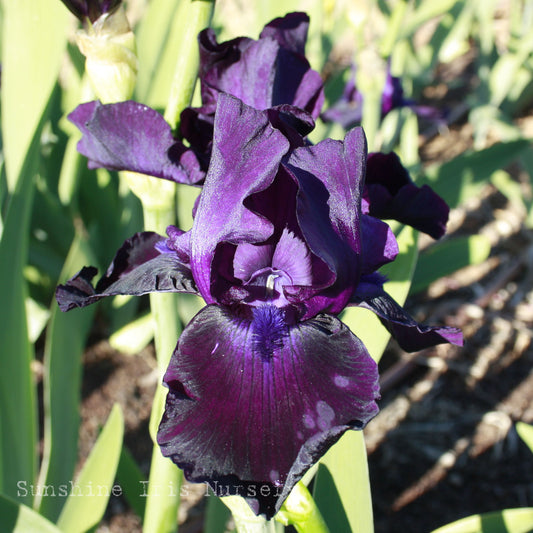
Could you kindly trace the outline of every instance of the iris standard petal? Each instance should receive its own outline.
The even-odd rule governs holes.
[[[407,171],[396,154],[392,152],[388,154],[380,153],[372,153],[368,155],[365,189],[365,198],[368,204],[368,214],[383,219],[394,219],[428,234],[434,238],[440,238],[445,232],[449,209],[443,199],[428,186],[417,187],[412,181]]]
[[[327,265],[332,274],[332,285],[335,284],[329,295],[322,293],[319,300],[306,302],[308,309],[305,319],[322,310],[337,313],[343,309],[352,293],[361,274],[361,261],[362,245],[360,233],[361,201],[366,159],[366,141],[362,129],[357,128],[347,133],[344,142],[327,139],[314,146],[298,148],[292,152],[285,166],[298,184],[297,205],[297,217],[304,238],[311,251]],[[320,309],[318,305],[327,305]]]
[[[388,331],[397,341],[402,349],[409,352],[416,351],[447,342],[461,346],[463,345],[463,335],[459,329],[450,327],[437,327],[420,324],[415,320],[389,295],[384,291],[382,284],[384,280],[374,276],[368,276],[361,280],[350,304],[362,307],[374,312]]]
[[[305,52],[305,48],[308,32],[310,20],[308,14],[301,12],[294,12],[281,17],[274,19],[265,26],[260,35],[260,39],[268,37],[272,38],[278,42],[282,47],[290,51],[303,55]]]
[[[89,168],[103,167],[112,170],[127,170],[162,178],[181,183],[193,184],[204,178],[204,173],[200,168],[200,164],[195,154],[172,136],[171,128],[160,114],[151,108],[133,101],[122,102],[104,105],[97,101],[79,105],[68,117],[81,131],[83,135],[78,145],[78,151],[89,159]]]
[[[274,180],[281,160],[290,147],[284,135],[269,124],[266,113],[249,107],[230,95],[222,94],[219,99],[217,108],[212,157],[196,213],[191,235],[191,267],[200,292],[207,303],[213,303],[217,297],[211,293],[211,267],[217,246],[224,242],[236,244],[249,243],[259,243],[267,240],[273,232],[273,226],[269,221],[247,209],[244,204],[245,199],[254,193],[266,189]]]
[[[212,105],[216,100],[219,92],[225,92],[239,98],[249,105],[258,109],[265,109],[284,104],[294,105],[312,114],[316,119],[324,102],[323,83],[319,74],[312,70],[304,55],[309,19],[304,13],[291,13],[280,19],[276,19],[266,26],[258,41],[242,37],[218,44],[213,30],[207,29],[199,34],[200,58],[200,78],[202,85],[202,100],[204,107]]]
[[[378,381],[377,367],[361,342],[337,319],[328,315],[320,315],[308,321],[290,326],[285,325],[281,310],[270,306],[255,308],[253,321],[236,318],[219,306],[208,306],[197,315],[183,332],[164,379],[169,388],[165,413],[158,432],[158,441],[163,453],[184,469],[186,477],[192,481],[207,481],[218,495],[238,494],[246,498],[256,513],[272,517],[305,471],[348,429],[360,429],[377,413]]]
[[[384,265],[394,260],[398,254],[399,250],[397,241],[391,228],[384,222],[378,219],[368,215],[361,215],[361,228],[362,250],[362,265],[361,270],[363,275],[371,274]]]
[[[59,285],[56,290],[56,298],[62,311],[67,311],[76,307],[85,307],[107,296],[116,295],[140,295],[153,292],[176,292],[197,293],[190,269],[179,260],[177,253],[160,253],[160,247],[165,245],[165,239],[154,232],[145,232],[136,234],[125,242],[116,255],[105,276],[103,276],[93,288],[92,281],[98,270],[93,267],[86,267],[63,285]]]

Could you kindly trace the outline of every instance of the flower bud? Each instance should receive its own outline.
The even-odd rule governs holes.
[[[112,103],[130,99],[135,88],[138,61],[135,52],[135,39],[122,6],[118,4],[113,11],[105,12],[93,22],[88,17],[85,27],[76,33],[76,40],[79,48],[86,58],[86,70],[98,98],[104,103]]]
[[[71,12],[81,21],[85,24],[87,19],[93,24],[102,14],[111,13],[121,4],[122,0],[61,0]]]

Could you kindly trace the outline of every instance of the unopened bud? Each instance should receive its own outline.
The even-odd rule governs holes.
[[[129,25],[123,6],[119,5],[114,11],[102,14],[94,23],[88,23],[85,28],[77,32],[76,38],[79,49],[86,57],[86,69],[96,95],[104,103],[111,103],[128,100],[132,96],[136,81],[138,61],[135,52],[135,37]]]

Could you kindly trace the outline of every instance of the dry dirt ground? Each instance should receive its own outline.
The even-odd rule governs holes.
[[[382,381],[381,413],[365,429],[373,494],[376,533],[407,532],[424,533],[451,521],[470,514],[508,508],[533,505],[533,456],[517,435],[514,425],[518,420],[533,423],[533,348],[531,344],[531,327],[533,323],[533,232],[525,226],[526,211],[509,201],[492,186],[487,184],[483,194],[450,215],[449,234],[485,234],[492,245],[490,257],[482,264],[464,269],[435,283],[424,293],[408,299],[406,307],[417,319],[433,324],[443,323],[463,328],[466,341],[462,348],[445,345],[415,354],[404,354],[391,341],[381,363]],[[127,356],[113,351],[102,333],[106,325],[99,324],[85,354],[80,439],[80,459],[86,457],[114,402],[119,402],[124,409],[126,424],[125,444],[147,476],[151,452],[148,425],[151,398],[155,387],[154,359],[151,346],[137,356]],[[463,116],[445,133],[420,142],[423,161],[445,160],[471,146],[471,128]],[[111,501],[99,532],[141,532],[140,521],[120,497]],[[184,501],[180,512],[181,532],[201,533],[205,500],[202,487],[196,487]],[[511,173],[527,194],[531,192],[527,174],[511,167]]]

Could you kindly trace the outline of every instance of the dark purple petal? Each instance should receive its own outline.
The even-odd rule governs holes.
[[[369,276],[362,279],[350,304],[359,306],[374,312],[388,331],[396,340],[402,349],[409,352],[416,351],[443,343],[450,343],[461,346],[463,345],[463,335],[459,329],[450,327],[435,327],[419,324],[396,302],[382,289],[383,279],[375,276]]]
[[[162,452],[182,468],[189,480],[197,482],[207,481],[218,495],[238,494],[246,498],[255,512],[271,518],[278,510],[290,491],[303,475],[347,429],[360,429],[377,413],[378,383],[377,367],[361,342],[337,319],[328,315],[320,315],[308,321],[290,326],[286,325],[282,311],[272,306],[256,308],[252,321],[238,319],[217,306],[208,306],[199,313],[183,332],[164,379],[169,388],[165,413],[158,432],[158,439]]]
[[[382,116],[384,116],[394,109],[407,105],[409,104],[404,98],[404,93],[400,77],[392,76],[390,68],[390,62],[388,63],[386,79],[382,94]]]
[[[321,114],[321,118],[326,122],[337,122],[346,130],[347,130],[361,123],[362,117],[362,112],[363,96],[357,89],[355,85],[355,74],[354,72],[346,84],[342,95],[339,100]]]
[[[267,115],[270,122],[273,126],[283,132],[289,141],[293,149],[297,147],[303,146],[307,143],[304,138],[314,129],[315,123],[311,115],[305,111],[297,107],[286,104],[267,109]]]
[[[136,233],[132,238],[128,239],[119,250],[106,273],[93,288],[92,279],[97,274],[97,269],[93,267],[85,267],[64,285],[59,285],[56,290],[56,298],[62,311],[67,311],[76,307],[85,307],[107,296],[118,295],[140,295],[152,292],[178,292],[197,293],[190,269],[180,262],[176,253],[161,253],[160,248],[165,245],[165,239],[157,234],[152,232]]]
[[[272,235],[273,227],[270,222],[247,209],[242,202],[254,193],[267,188],[274,180],[281,160],[289,148],[289,144],[284,135],[269,124],[266,113],[247,106],[237,99],[223,93],[219,98],[215,122],[215,129],[211,162],[199,202],[191,235],[192,268],[199,290],[207,303],[212,303],[217,299],[211,292],[211,268],[217,246],[223,242],[236,244],[264,242]]]
[[[298,148],[289,157],[286,167],[291,173],[298,184],[297,209],[298,221],[305,240],[311,251],[327,265],[332,275],[330,282],[332,286],[328,294],[323,293],[312,301],[305,302],[308,309],[305,318],[313,316],[320,311],[338,313],[344,308],[356,285],[361,272],[361,260],[362,246],[360,234],[361,215],[360,206],[366,159],[366,143],[363,131],[359,128],[349,132],[343,142],[327,139],[314,146]],[[293,298],[309,298],[309,294],[300,293]]]
[[[99,102],[93,101],[79,106],[68,117],[82,132],[83,136],[78,145],[78,151],[88,158],[90,168],[103,167],[112,170],[127,170],[188,184],[197,183],[204,175],[196,155],[175,139],[172,135],[171,128],[160,114],[147,106],[131,101],[103,105]]]
[[[260,39],[269,37],[277,41],[281,47],[298,54],[304,55],[310,20],[308,14],[301,12],[292,12],[283,17],[276,18],[266,25],[260,35]]]
[[[203,113],[209,113],[210,109],[204,108],[215,103],[219,93],[224,92],[237,97],[246,104],[259,109],[267,109],[278,105],[289,104],[303,109],[316,118],[323,103],[323,83],[318,73],[312,70],[303,53],[307,33],[308,19],[305,14],[290,14],[282,19],[277,19],[265,27],[261,38],[257,41],[244,37],[218,44],[213,30],[207,29],[199,34],[200,56],[200,77],[202,85],[202,101],[204,105]]]
[[[83,21],[85,18],[89,18],[92,23],[93,23],[103,14],[112,12],[121,4],[122,0],[61,0],[72,13],[79,19]]]
[[[389,263],[395,259],[399,251],[397,242],[393,232],[387,224],[376,218],[366,215],[361,215],[361,222],[362,254],[362,274],[365,275],[372,273],[385,264]]]
[[[365,197],[369,215],[383,219],[394,219],[411,226],[430,235],[434,238],[440,238],[445,232],[449,209],[443,199],[428,186],[417,187],[412,181],[407,171],[396,154],[392,152],[388,154],[380,153],[372,153],[368,155],[365,189]]]

